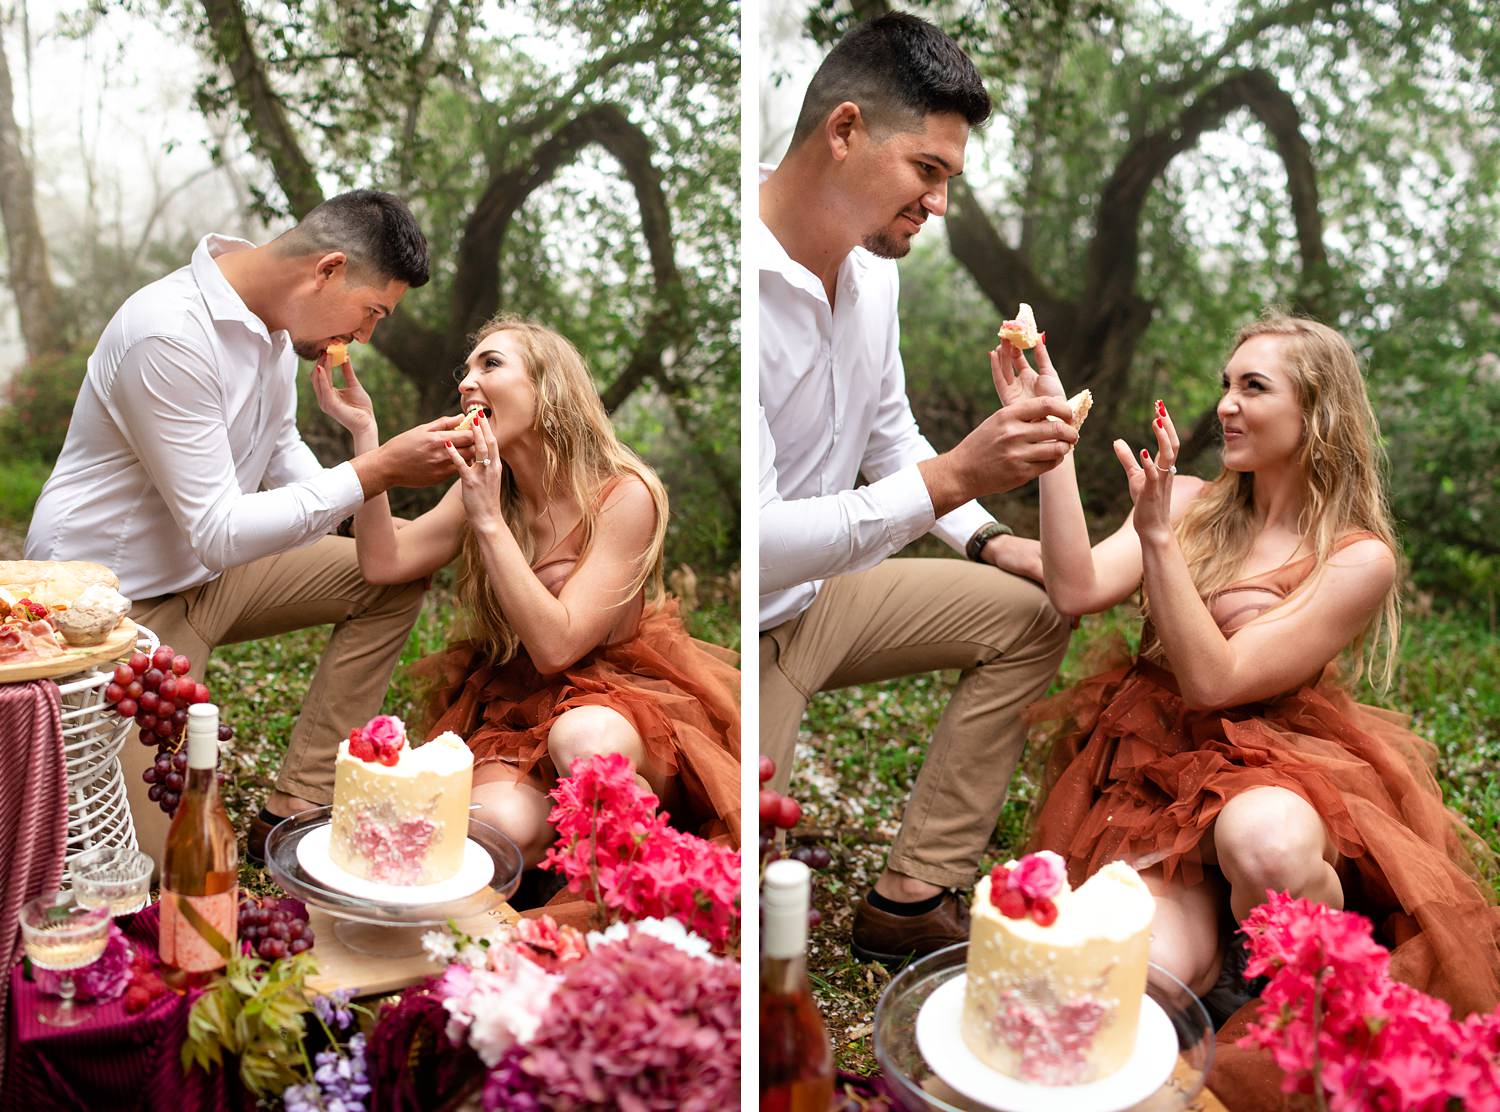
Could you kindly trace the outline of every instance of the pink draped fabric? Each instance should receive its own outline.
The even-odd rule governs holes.
[[[180,1056],[192,1004],[199,993],[162,995],[136,1016],[124,1013],[122,998],[89,1007],[88,1020],[80,1026],[61,1030],[39,1024],[33,1019],[39,1000],[37,985],[24,981],[20,967],[10,970],[12,1028],[7,1039],[13,1062],[0,1092],[0,1108],[36,1111],[47,1109],[112,1109],[156,1112],[252,1112],[256,1101],[239,1082],[236,1068],[183,1071]],[[160,904],[154,904],[139,913],[116,920],[132,944],[156,950]]]
[[[0,685],[0,975],[0,1040],[0,1084],[5,1075],[7,999],[11,970],[23,953],[18,917],[24,902],[58,888],[65,856],[67,820],[67,779],[64,759],[58,688],[52,682],[44,680]]]

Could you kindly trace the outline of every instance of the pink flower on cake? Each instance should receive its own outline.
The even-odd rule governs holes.
[[[404,724],[400,718],[388,715],[380,715],[371,719],[364,728],[364,734],[377,750],[384,748],[398,750],[405,744],[406,734]]]
[[[1007,887],[1018,890],[1030,901],[1044,898],[1051,899],[1061,890],[1066,878],[1066,868],[1063,859],[1052,851],[1045,850],[1022,857],[1009,874]]]

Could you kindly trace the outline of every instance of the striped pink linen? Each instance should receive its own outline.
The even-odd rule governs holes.
[[[42,680],[16,684],[0,684],[0,1082],[5,1070],[7,1000],[11,969],[22,956],[19,915],[22,904],[59,887],[66,848],[67,812],[67,786],[58,689],[53,682]]]

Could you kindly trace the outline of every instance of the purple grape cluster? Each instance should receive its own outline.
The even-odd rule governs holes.
[[[242,896],[238,913],[238,935],[243,953],[254,954],[264,960],[273,961],[311,949],[315,938],[305,910],[300,910],[288,900],[263,903],[251,896]]]
[[[155,761],[142,774],[143,781],[150,785],[147,796],[168,814],[173,814],[179,804],[186,777],[186,756],[183,743],[189,705],[210,701],[209,689],[190,675],[191,661],[164,644],[151,655],[138,651],[117,667],[104,696],[120,716],[135,719],[141,743],[157,749]],[[219,726],[219,742],[231,741],[234,732],[226,725]]]

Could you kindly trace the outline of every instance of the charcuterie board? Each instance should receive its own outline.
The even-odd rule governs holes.
[[[125,618],[100,644],[64,649],[59,655],[42,658],[33,657],[15,662],[0,662],[0,683],[10,683],[68,675],[92,666],[127,658],[134,649],[138,635],[137,627],[129,618]]]

